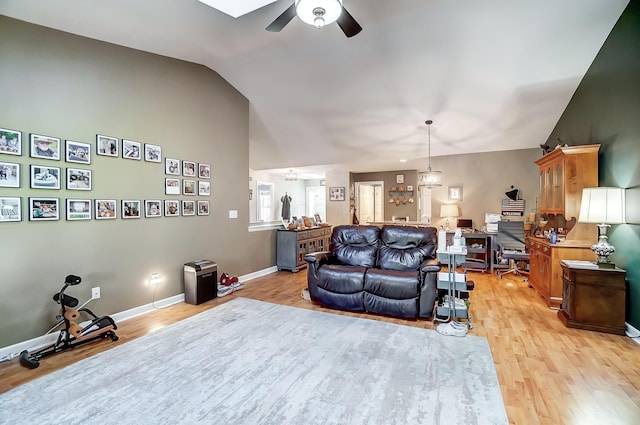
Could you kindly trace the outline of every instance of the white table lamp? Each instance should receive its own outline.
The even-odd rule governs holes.
[[[597,263],[599,267],[606,268],[612,268],[616,266],[608,260],[608,256],[614,253],[615,249],[612,245],[608,243],[607,229],[612,224],[620,224],[625,223],[625,190],[621,188],[607,187],[583,188],[581,206],[578,221],[584,223],[595,223],[599,230],[599,241],[591,247],[592,251],[598,256]]]
[[[456,204],[445,204],[441,205],[440,215],[441,217],[446,218],[446,230],[448,231],[450,230],[449,225],[449,218],[454,218],[459,216],[458,207]]]

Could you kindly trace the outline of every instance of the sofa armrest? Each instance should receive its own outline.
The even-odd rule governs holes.
[[[317,298],[317,287],[319,280],[319,268],[324,264],[331,263],[335,257],[332,251],[322,251],[305,255],[304,260],[308,263],[307,278],[308,287],[311,299],[315,301]]]
[[[332,256],[333,258],[333,253],[329,251],[324,251],[320,252],[317,252],[305,255],[304,259],[310,267],[313,263],[314,266],[318,266],[329,261]]]
[[[420,268],[422,273],[437,272],[441,271],[441,263],[435,258],[431,258],[426,260],[421,264]]]
[[[432,316],[437,296],[437,274],[441,269],[441,263],[435,258],[426,259],[421,265],[420,270],[420,280],[421,284],[420,289],[420,296],[419,313],[420,317],[427,318]]]

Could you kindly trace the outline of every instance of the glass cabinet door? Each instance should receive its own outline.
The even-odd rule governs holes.
[[[564,187],[563,164],[562,162],[555,167],[554,178],[554,191],[553,208],[561,210],[563,209],[564,202],[564,195],[563,191]]]

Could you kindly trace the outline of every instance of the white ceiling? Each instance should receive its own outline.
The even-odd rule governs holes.
[[[263,29],[285,10],[293,0],[280,0],[235,19],[196,0],[0,0],[0,14],[80,35],[205,65],[217,72],[249,99],[251,106],[250,126],[251,168],[258,169],[328,170],[340,164],[356,172],[427,168],[427,119],[432,119],[431,156],[539,147],[548,137],[583,76],[629,0],[344,0],[345,7],[364,29],[354,38],[346,38],[335,23],[320,30],[293,19],[279,34]]]

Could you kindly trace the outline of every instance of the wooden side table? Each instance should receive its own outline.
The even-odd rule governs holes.
[[[563,299],[561,308],[557,314],[559,318],[567,327],[625,335],[625,309],[626,285],[625,281],[626,271],[618,268],[607,269],[582,267],[580,265],[561,262],[563,286]]]

